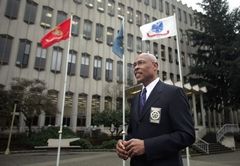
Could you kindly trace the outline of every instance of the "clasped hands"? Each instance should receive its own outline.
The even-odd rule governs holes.
[[[144,142],[143,140],[137,139],[132,139],[127,141],[119,140],[118,141],[116,147],[116,151],[119,157],[125,160],[126,160],[130,157],[141,155],[145,153]]]

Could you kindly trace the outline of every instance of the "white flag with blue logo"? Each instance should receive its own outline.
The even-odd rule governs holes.
[[[177,35],[176,21],[175,16],[175,15],[161,19],[155,21],[141,26],[140,29],[140,30],[142,34],[142,40],[152,40],[165,38]]]

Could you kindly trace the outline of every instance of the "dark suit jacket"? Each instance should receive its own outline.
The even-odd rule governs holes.
[[[189,110],[189,106],[187,98],[185,94],[182,89],[175,86],[168,85],[160,81],[159,81],[154,88],[151,93],[147,100],[141,113],[139,111],[139,94],[135,96],[132,102],[131,108],[130,119],[128,130],[127,140],[134,138],[143,139],[145,148],[145,154],[143,155],[131,158],[131,166],[182,166],[182,159],[180,154],[180,150],[192,144],[195,140],[195,136],[194,125],[191,114]],[[151,107],[161,108],[160,117],[160,123],[158,124],[150,122],[150,117]]]

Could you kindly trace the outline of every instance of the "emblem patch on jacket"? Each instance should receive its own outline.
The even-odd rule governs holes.
[[[150,116],[150,122],[153,123],[159,124],[160,123],[161,113],[161,108],[153,107],[151,107]]]

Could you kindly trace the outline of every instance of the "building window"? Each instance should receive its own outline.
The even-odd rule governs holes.
[[[90,63],[89,65],[90,59],[90,55],[87,53],[82,53],[81,62],[80,76],[84,78],[90,77],[89,76],[89,67]]]
[[[175,62],[177,66],[179,63],[178,56],[178,52],[176,48],[175,51]]]
[[[143,52],[142,51],[142,38],[141,37],[137,37],[137,44],[136,49],[138,50],[135,50],[139,53]]]
[[[122,61],[117,61],[117,82],[122,83],[123,81],[123,70],[122,72],[123,68],[123,65]]]
[[[152,8],[155,9],[156,9],[157,4],[156,6],[156,0],[152,0]]]
[[[128,34],[127,37],[127,48],[129,51],[133,51],[133,44],[134,46],[133,35],[132,34]]]
[[[58,91],[54,90],[48,90],[48,96],[52,102],[56,105],[57,105],[58,97]],[[55,124],[55,116],[51,114],[47,113],[46,112],[45,121],[45,126],[49,126],[50,125],[54,126]]]
[[[56,23],[57,25],[62,22],[67,18],[67,13],[66,13],[63,11],[57,11],[57,16]]]
[[[145,52],[151,52],[150,47],[150,41],[149,40],[145,40]]]
[[[98,42],[102,43],[103,41],[103,34],[104,26],[101,24],[97,23],[96,26],[96,36],[95,40]]]
[[[145,24],[150,22],[150,18],[148,14],[144,14],[144,22]]]
[[[136,14],[136,25],[141,26],[142,24],[142,15],[141,11],[138,11],[137,9]]]
[[[86,0],[86,6],[90,8],[93,8],[94,6],[94,1],[96,0]]]
[[[106,59],[106,66],[105,77],[106,81],[111,82],[112,82],[113,78],[113,60],[111,59]]]
[[[29,0],[27,0],[26,7],[25,7],[24,22],[28,23],[29,24],[34,24],[35,22],[36,15],[37,11],[37,8],[38,4],[33,1]]]
[[[5,16],[9,18],[10,19],[15,19],[17,18],[20,4],[20,0],[8,0],[7,3],[7,4],[5,12]]]
[[[177,81],[180,81],[180,76],[181,75],[177,74]]]
[[[193,21],[192,16],[193,15],[189,14],[190,26],[194,25],[193,24]]]
[[[76,67],[76,62],[77,52],[73,50],[70,50],[69,53],[68,63],[68,67],[67,74],[71,76],[75,75]]]
[[[102,58],[98,56],[95,56],[94,59],[94,63],[93,74],[93,78],[96,80],[101,80],[101,74],[102,62]]]
[[[73,16],[72,23],[72,27],[71,32],[72,36],[78,36],[79,34],[80,20],[81,19],[77,16]]]
[[[144,3],[147,7],[149,4],[149,0],[144,0]]]
[[[163,81],[167,80],[167,72],[163,71],[162,72],[162,79]]]
[[[73,0],[73,2],[75,2],[77,4],[81,4],[83,0]]]
[[[129,63],[127,65],[127,84],[130,86],[134,85],[133,84],[133,64]]]
[[[158,43],[154,42],[153,43],[153,51],[154,55],[158,60],[159,55],[158,48]]]
[[[70,123],[71,119],[70,119],[73,108],[73,93],[71,92],[66,92],[65,100],[64,111],[63,125],[66,126],[70,126]]]
[[[178,18],[180,22],[182,19],[181,13],[181,9],[179,7],[178,10]]]
[[[170,12],[169,2],[166,2],[165,0],[165,10],[167,16],[168,14],[169,16]]]
[[[121,3],[118,3],[118,15],[125,17],[124,16],[124,10],[125,6]]]
[[[123,104],[122,99],[121,97],[117,97],[116,102],[116,110],[118,111],[122,109],[122,102]]]
[[[184,21],[187,25],[187,14],[185,10],[184,13]]]
[[[176,8],[175,5],[172,5],[172,15],[176,12]]]
[[[162,12],[163,12],[163,0],[159,0],[159,11]]]
[[[129,23],[133,23],[133,8],[129,7],[127,9],[127,19]]]
[[[198,26],[198,21],[197,17],[194,17],[195,27],[197,30]]]
[[[186,65],[185,58],[185,53],[183,52],[181,52],[181,62],[183,67],[187,66]]]
[[[46,63],[47,49],[42,48],[40,44],[38,44],[36,54],[34,69],[38,70],[39,71],[43,71],[45,68]]]
[[[97,10],[101,12],[104,12],[105,8],[105,0],[97,0]]]
[[[12,43],[13,37],[8,35],[2,34],[0,36],[0,63],[1,65],[5,65],[9,63],[10,54],[12,49]]]
[[[62,58],[63,50],[61,47],[54,47],[53,50],[52,60],[51,67],[51,71],[54,73],[60,73],[61,69]]]
[[[26,39],[20,39],[19,47],[18,52],[16,63],[16,67],[17,66],[21,68],[26,68],[28,64],[29,54],[30,56],[31,45],[31,41],[30,41]]]
[[[174,74],[172,73],[170,73],[170,79],[174,84]]]
[[[42,11],[42,13],[40,25],[44,28],[50,28],[51,26],[53,14],[53,9],[47,6],[43,6]]]
[[[115,12],[115,1],[113,0],[108,0],[108,4],[107,9],[108,7],[108,13],[110,16],[114,16]]]
[[[84,20],[83,35],[84,38],[88,40],[90,40],[92,35],[92,21],[88,20]]]
[[[164,62],[166,59],[165,50],[165,46],[163,45],[161,45],[161,58]]]
[[[107,27],[107,45],[112,46],[113,44],[114,33],[114,29],[111,27]]]
[[[173,62],[172,49],[171,47],[168,47],[168,53],[169,63],[172,63]]]
[[[86,124],[86,120],[87,104],[87,94],[83,93],[81,94],[79,94],[78,99],[78,107],[77,122],[77,126],[85,126]]]
[[[108,96],[105,97],[104,108],[106,110],[112,110],[112,97]]]
[[[92,98],[92,106],[91,104],[92,108],[92,113],[95,113],[100,111],[100,96],[98,95],[93,95]]]
[[[184,43],[183,42],[183,30],[181,29],[179,29],[180,33],[180,42]]]

